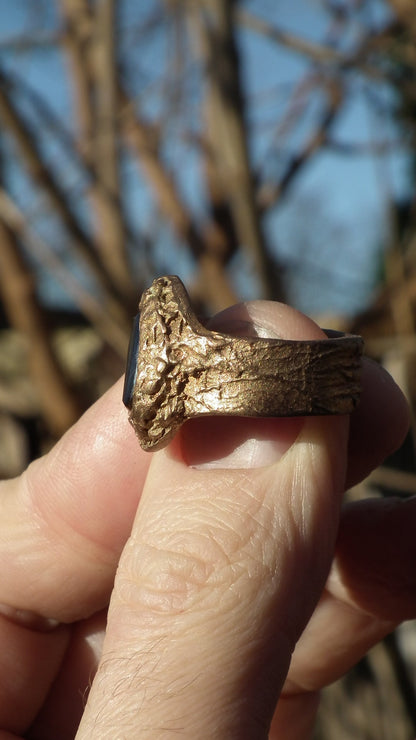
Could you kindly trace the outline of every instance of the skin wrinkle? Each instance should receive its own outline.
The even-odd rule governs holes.
[[[86,546],[86,557],[92,545],[99,551],[98,561],[113,565],[119,554],[126,538],[124,528],[129,507],[133,516],[137,506],[141,482],[144,478],[150,460],[137,446],[134,433],[127,421],[120,399],[122,384],[120,380],[104,397],[90,408],[80,420],[78,434],[75,427],[68,431],[56,446],[43,458],[29,466],[27,473],[34,494],[31,498],[41,507],[41,517],[47,523],[46,532],[55,519],[59,527],[62,522],[66,530],[73,530],[84,539],[80,543]],[[125,515],[119,518],[115,508],[114,517],[108,518],[106,507],[112,504],[111,492],[113,487],[122,490],[123,484],[127,489],[137,490],[137,496],[129,495],[129,506],[124,500]],[[107,489],[103,489],[101,481],[95,470],[97,466],[108,473]],[[106,401],[107,414],[103,420],[101,406]],[[128,465],[120,466],[119,459],[128,458]],[[97,506],[97,496],[102,497],[103,507]],[[36,495],[36,491],[42,490],[42,496]],[[58,543],[62,533],[58,530]],[[81,501],[80,491],[85,491]],[[102,472],[104,481],[107,476]]]
[[[110,577],[114,560],[114,552],[109,551],[81,533],[75,531],[62,517],[58,519],[54,509],[52,517],[49,512],[49,508],[40,505],[42,499],[35,496],[30,476],[24,475],[25,486],[27,493],[27,500],[30,506],[27,519],[33,523],[33,517],[37,523],[38,530],[48,535],[48,547],[60,551],[70,550],[73,557],[80,557],[84,563],[86,558],[90,559],[92,569],[96,572],[108,568]],[[77,591],[77,584],[75,579],[74,590]],[[66,589],[70,586],[67,578]]]
[[[227,596],[234,596],[231,600],[233,602],[231,605],[232,608],[229,607],[229,605],[224,603],[224,595],[221,601],[222,610],[223,612],[225,607],[227,608],[227,612],[238,622],[241,621],[238,617],[236,605],[234,602],[235,601],[235,594],[228,593]],[[269,574],[268,573],[264,580],[269,584],[269,589],[266,589],[266,591],[274,593],[274,586],[270,582]],[[255,616],[255,620],[257,623],[258,618],[262,619],[263,617],[259,614],[260,604],[258,604],[258,609],[255,609],[256,614],[252,614]],[[214,606],[218,603],[216,598],[216,593],[211,593],[211,602]],[[266,598],[266,605],[267,603],[267,594],[268,593],[264,592],[260,601],[260,603],[264,603]],[[247,578],[246,568],[244,568],[242,577]],[[258,589],[257,584],[255,584],[256,588],[255,587],[256,594],[254,595],[258,597]],[[244,589],[239,589],[239,591],[243,590],[247,595],[247,588],[242,588]],[[275,567],[275,572],[279,573],[279,567]],[[244,605],[240,605],[240,610],[242,607],[244,611],[246,607]],[[242,623],[244,624],[244,615],[242,615]],[[264,604],[260,610],[264,612]],[[188,632],[189,630],[189,624],[187,623]],[[229,575],[226,580],[229,581]],[[197,624],[199,618],[197,616]],[[277,627],[273,627],[274,631]],[[227,603],[230,600],[230,599],[227,599]],[[212,596],[214,596],[214,599],[212,599]],[[233,577],[231,575],[231,580]],[[200,611],[198,609],[198,614]],[[154,627],[154,624],[151,626]]]
[[[251,505],[253,502],[253,497],[251,493],[251,485],[253,485],[253,475],[245,475],[244,479],[245,481],[245,486],[241,487],[239,493],[241,498],[241,488],[245,489],[246,494],[246,498],[251,499]],[[263,599],[258,606],[259,608],[252,611],[255,611],[256,622],[259,620],[264,620],[264,616],[259,611],[261,603],[265,603],[264,597],[268,595],[263,593]],[[251,517],[251,528],[253,532],[258,532],[258,518],[254,524],[253,517]],[[255,506],[254,510],[256,513],[259,507],[259,502],[255,497],[254,499]],[[244,591],[247,595],[247,589],[243,587],[238,591]],[[195,502],[191,502],[191,509],[194,509]],[[241,514],[241,510],[237,509],[238,515],[240,518]],[[263,503],[263,514],[266,509]],[[261,499],[263,499],[264,494],[262,493],[260,496]],[[242,620],[244,624],[244,616],[242,613]],[[215,504],[215,497],[213,502],[209,502]],[[273,593],[273,586],[271,586],[271,590]],[[270,580],[266,576],[266,581]],[[230,498],[230,503],[233,503],[231,499]],[[244,635],[244,639],[248,636]],[[276,572],[279,570],[276,568]],[[234,605],[234,611],[236,608]],[[241,524],[238,525],[241,527]],[[239,637],[242,639],[242,636]],[[183,509],[182,514],[183,516]],[[245,512],[245,506],[244,509]],[[279,519],[280,522],[280,516]],[[267,605],[267,599],[266,602]],[[267,498],[266,501],[267,503]],[[264,558],[263,561],[264,563]],[[254,602],[257,603],[259,602]],[[264,610],[264,605],[263,608]],[[235,615],[235,610],[234,613]]]
[[[88,534],[74,529],[73,522],[57,515],[58,511],[50,496],[40,497],[36,495],[35,482],[31,473],[32,466],[36,465],[37,461],[28,468],[23,475],[27,495],[25,498],[28,504],[28,521],[35,519],[39,532],[46,533],[50,545],[56,550],[69,550],[75,554],[82,553],[83,560],[90,559],[92,568],[112,567],[114,562],[114,549],[106,547],[103,543],[92,538],[93,528],[88,526]],[[63,483],[58,477],[55,487],[63,487]],[[52,484],[55,476],[52,476]],[[51,490],[54,486],[50,484]]]
[[[43,540],[37,543],[37,548],[33,549],[32,538],[32,532],[43,533],[43,529],[40,523],[41,519],[40,513],[34,505],[30,493],[27,476],[24,474],[22,478],[21,489],[17,492],[19,496],[19,501],[22,511],[18,527],[20,531],[16,532],[16,524],[14,528],[13,537],[8,532],[8,537],[11,543],[15,540],[18,544],[18,551],[13,548],[8,556],[8,560],[12,560],[14,568],[18,567],[23,570],[34,565],[37,561],[42,562],[43,549],[45,545]],[[12,488],[2,500],[2,519],[3,523],[7,521],[9,508],[15,504],[13,500],[15,492]],[[27,585],[27,590],[24,595],[25,599],[31,600],[31,594],[36,595],[39,583],[33,581]],[[6,581],[7,574],[10,570],[7,560],[1,564]],[[24,608],[16,600],[11,599],[12,604],[17,608]],[[10,588],[13,589],[13,583]]]
[[[310,488],[319,491],[319,477],[314,472],[314,467],[312,463],[314,452],[312,445],[304,445],[303,459],[308,460],[309,457],[310,473],[306,482],[305,478],[304,469],[298,460],[294,468],[295,474],[292,489],[292,501],[294,498],[294,505],[300,506],[302,514],[300,518],[294,524],[294,533],[297,540],[307,541],[311,518],[312,519],[316,517],[316,501],[314,506],[311,501],[310,496]],[[295,541],[295,548],[297,546]]]
[[[345,602],[325,590],[320,601],[320,621],[313,616],[306,628],[297,645],[292,660],[290,678],[286,680],[284,693],[291,695],[315,691],[334,680],[334,674],[327,667],[326,651],[329,644],[333,653],[334,645],[332,637],[333,631],[337,636],[339,629],[338,622],[344,618],[348,620],[353,620],[356,639],[352,649],[349,631],[344,644],[337,639],[337,676],[341,675],[351,668],[371,646],[388,634],[397,626],[396,622],[375,619],[359,609],[356,605]],[[314,651],[314,661],[308,660],[308,668],[305,672],[304,644],[312,641],[317,643],[319,649]],[[338,620],[327,620],[325,634],[322,633],[322,613],[326,610],[334,613],[335,602],[338,604],[337,613]],[[299,675],[298,665],[301,666]]]
[[[84,568],[88,552],[91,570],[95,572],[95,582],[100,584],[99,589],[102,594],[99,601],[91,588],[91,600],[93,604],[90,609],[90,614],[96,611],[99,605],[105,606],[112,580],[112,563],[107,555],[107,563],[103,558],[98,556],[97,548],[67,525],[64,519],[51,516],[49,507],[43,507],[43,497],[36,496],[30,475],[26,473],[22,477],[19,495],[19,505],[22,510],[18,526],[23,532],[15,533],[11,541],[15,541],[19,549],[11,548],[7,560],[12,559],[14,573],[18,567],[22,572],[29,570],[36,572],[37,577],[26,582],[24,593],[20,589],[16,594],[16,578],[7,583],[7,575],[4,579],[3,587],[8,589],[7,603],[17,610],[34,611],[40,616],[69,623],[79,616],[77,612],[66,609],[60,613],[48,605],[49,596],[54,600],[54,588],[49,587],[56,577],[56,572],[63,568],[63,554],[70,550],[73,569],[65,569],[65,589],[67,597],[78,592],[79,583],[76,564],[77,559]],[[15,504],[9,496],[3,500],[3,522],[7,517],[7,507]],[[55,556],[45,568],[44,551],[54,552]],[[108,585],[106,594],[102,584],[102,573],[108,571]],[[9,573],[11,568],[5,559],[2,565],[5,574]],[[39,605],[39,593],[43,594],[41,607]],[[78,600],[74,599],[74,609],[78,609]],[[86,608],[83,613],[84,618],[89,615]],[[36,530],[36,539],[32,532]],[[27,547],[22,546],[26,540]]]
[[[218,543],[218,529],[212,530],[209,525],[196,538],[187,534],[187,552],[170,551],[156,552],[154,547],[148,547],[148,553],[143,554],[143,544],[139,549],[140,573],[135,572],[126,588],[131,601],[152,612],[175,614],[194,609],[197,602],[199,612],[217,602],[217,593],[221,594],[223,607],[232,610],[232,592],[227,586],[234,583],[237,570],[241,579],[252,579],[255,572],[263,571],[262,581],[266,583],[270,580],[271,570],[264,555],[265,547],[263,539],[256,530],[248,536],[257,540],[258,557],[254,557],[249,547],[240,543],[233,552],[225,550],[223,545]],[[136,594],[139,580],[144,583]],[[147,562],[151,563],[150,573],[147,569]],[[216,543],[214,554],[212,548],[212,542]],[[151,591],[146,591],[149,582]],[[207,548],[211,551],[207,558]],[[248,559],[247,550],[251,554]],[[153,577],[155,567],[157,571]],[[129,595],[132,590],[134,595]]]
[[[135,553],[132,563],[127,547],[124,553],[129,567],[123,571],[123,578],[117,579],[115,586],[116,596],[125,603],[134,605],[141,612],[141,619],[147,619],[151,625],[152,620],[167,614],[174,616],[195,607],[195,602],[201,600],[201,594],[212,573],[214,566],[196,554],[198,548],[189,548],[188,552],[167,549],[168,544],[161,550],[155,542],[129,542],[129,549]]]
[[[248,471],[241,480],[241,473],[236,475],[219,472],[212,479],[212,484],[208,492],[205,488],[200,489],[198,475],[193,475],[194,483],[192,487],[193,493],[192,498],[187,498],[185,504],[182,500],[175,515],[181,522],[181,530],[183,529],[183,521],[188,522],[191,530],[195,527],[199,527],[200,522],[206,520],[212,524],[216,524],[214,513],[220,511],[219,521],[222,527],[226,526],[228,533],[230,524],[227,518],[224,522],[224,517],[231,517],[237,522],[232,526],[235,533],[241,528],[241,516],[253,516],[261,504],[253,497],[251,492],[254,484],[252,471]],[[176,492],[168,491],[166,498],[170,511],[175,505],[175,501],[178,497]],[[224,492],[234,489],[235,485],[234,480],[241,482],[238,486],[238,490],[227,498]],[[157,518],[152,528],[155,532],[155,536],[158,538],[159,526]],[[216,501],[219,496],[222,505],[218,509]],[[237,546],[241,538],[240,534],[234,534],[237,538]],[[179,538],[183,535],[180,531]]]
[[[230,619],[234,622],[242,625],[247,624],[247,603],[249,603],[251,611],[256,620],[252,620],[251,625],[255,622],[258,623],[267,622],[267,631],[273,630],[276,633],[277,628],[272,617],[273,610],[270,605],[270,593],[274,593],[274,587],[270,585],[268,589],[259,593],[259,583],[270,582],[270,572],[266,573],[263,578],[254,580],[251,575],[247,571],[247,558],[245,554],[244,555],[242,567],[238,561],[237,566],[241,568],[241,578],[246,580],[247,585],[240,581],[239,588],[231,592],[228,587],[225,594],[221,591],[221,599],[220,601],[222,614],[228,614],[228,618],[224,619],[225,624],[218,627],[218,601],[217,588],[210,587],[209,592],[210,603],[204,604],[205,609],[208,613],[212,612],[213,618],[213,623],[217,626],[212,638],[218,646],[218,640],[222,632],[226,630]],[[246,518],[245,527],[247,527],[247,522],[249,522],[248,528],[251,534],[258,536],[259,529],[258,518],[258,512],[261,511],[263,516],[266,510],[262,502],[252,495],[253,477],[255,481],[260,476],[250,473],[250,475],[245,474],[244,478],[245,484],[239,487],[237,494],[237,501],[234,495],[234,501],[230,498],[229,508],[233,510],[238,522],[237,527],[241,530],[241,522],[242,510]],[[185,630],[189,640],[190,630],[201,629],[201,610],[199,607],[197,611],[193,609],[191,615],[189,612],[185,615],[186,619],[181,620],[182,614],[178,617],[182,623],[179,626],[176,617],[171,625],[177,638]],[[225,563],[224,567],[228,572],[226,579],[227,584],[235,582],[235,573],[230,572],[230,565],[227,562],[232,554],[232,563],[231,570],[236,568],[235,554],[228,549],[226,554],[228,558],[222,557]],[[191,542],[191,547],[189,541],[189,533],[186,531],[185,536],[187,553],[197,550],[199,555],[201,548],[201,542],[197,540],[197,544]],[[216,499],[216,495],[211,492],[207,501],[204,501],[204,506],[209,512],[214,504],[214,511],[217,511]],[[179,543],[183,547],[183,527],[187,517],[187,508],[185,503],[185,512],[182,505],[181,530],[179,537]],[[265,558],[263,546],[261,551],[260,564],[264,573],[266,563],[269,571],[270,567],[270,557]],[[239,634],[235,636],[236,642],[235,649],[241,650],[242,644],[242,640],[247,643],[246,635]],[[251,657],[245,661],[246,666],[243,670],[248,670],[247,666],[253,663],[253,642],[252,638],[249,642]],[[175,502],[171,500],[176,496],[174,483],[170,491],[168,499],[170,507],[175,506]],[[242,558],[240,536],[237,539],[237,551],[240,561]],[[274,575],[275,579],[277,574],[281,577],[280,569],[273,561]],[[154,619],[150,627],[152,635],[158,628],[156,619],[156,628]],[[157,525],[153,530],[153,525],[150,530],[150,537],[157,535]],[[218,484],[224,480],[224,473],[216,476]],[[224,582],[224,576],[222,570],[216,572],[218,581],[218,572],[220,572],[220,580]],[[190,507],[193,512],[196,501],[191,501]],[[241,504],[241,499],[244,491],[246,492],[244,498],[246,503]],[[149,536],[149,523],[146,530],[146,535],[147,541]],[[215,552],[214,562],[218,562],[218,553]],[[216,540],[218,540],[218,525],[216,522]],[[241,593],[245,594],[245,599],[241,603]],[[264,619],[264,615],[265,609],[268,614],[267,620]],[[266,518],[270,518],[270,507]],[[271,545],[270,550],[273,554],[273,545]],[[253,513],[256,517],[256,521],[253,520]],[[207,559],[207,555],[204,551],[204,558]],[[139,531],[139,539],[143,536]],[[143,629],[143,623],[141,619],[141,629]],[[167,623],[162,620],[162,626]],[[260,497],[261,500],[263,494],[263,490]],[[206,550],[205,544],[202,550]],[[271,510],[275,512],[274,506]],[[251,592],[253,598],[249,597]],[[168,544],[171,548],[172,543]],[[222,547],[220,551],[224,552]],[[239,612],[242,612],[239,618]],[[246,647],[243,652],[246,653]],[[254,629],[252,625],[250,629]],[[265,639],[264,635],[261,639]]]
[[[284,480],[283,485],[285,490],[290,492],[292,502],[284,511],[286,525],[292,511],[299,513],[299,501],[303,510],[301,517],[297,515],[293,522],[293,530],[291,534],[292,548],[300,553],[304,550],[307,532],[311,525],[311,518],[317,517],[319,521],[323,522],[328,514],[322,504],[332,510],[331,516],[335,515],[339,507],[341,487],[339,481],[337,488],[339,496],[329,495],[326,487],[329,473],[331,482],[335,483],[336,479],[331,469],[332,461],[324,448],[324,460],[321,459],[322,444],[319,439],[310,441],[306,441],[310,435],[306,426],[303,434],[301,434],[294,446],[288,451],[287,456],[293,456],[294,460],[288,459],[288,469],[293,470],[292,481]],[[320,541],[318,546],[316,539],[312,544],[311,558],[309,554],[303,559],[311,574],[309,582],[311,586],[316,580],[315,572],[318,567],[324,573],[329,571],[334,535],[329,540],[326,547],[322,548],[322,539],[326,530],[320,526],[314,528]],[[314,497],[315,504],[312,509],[309,501],[308,489],[311,484],[311,478],[305,481],[304,469],[308,469],[308,465],[299,469],[297,464],[300,457],[305,460],[305,454],[308,462],[313,464],[313,469],[321,469],[321,475],[313,476],[313,484],[318,494]],[[308,598],[308,593],[298,595],[299,602]],[[319,558],[321,562],[317,566],[316,559],[316,552],[322,552]],[[304,575],[294,573],[292,577],[296,579],[302,579]],[[315,606],[313,600],[309,608],[311,612]],[[322,469],[326,469],[326,474],[322,477]],[[299,609],[304,608],[299,603]],[[322,557],[326,558],[322,564]],[[312,585],[311,592],[315,591]],[[325,578],[322,582],[323,589]]]

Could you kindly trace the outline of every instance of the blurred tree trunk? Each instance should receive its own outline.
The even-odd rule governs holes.
[[[81,152],[93,174],[93,180],[90,185],[89,196],[91,200],[96,242],[103,262],[128,306],[135,301],[134,289],[136,282],[132,279],[127,248],[128,239],[120,193],[119,155],[118,132],[119,114],[117,102],[117,59],[116,18],[117,4],[115,0],[106,0],[93,4],[83,0],[60,0],[66,28],[65,45],[73,72],[72,79],[76,103],[74,107],[78,123]]]
[[[412,33],[416,33],[416,10],[414,0],[387,0],[391,6],[393,11],[402,22],[404,26],[410,28]]]
[[[40,404],[46,422],[52,434],[59,436],[77,420],[82,410],[80,400],[68,383],[53,351],[45,315],[37,300],[34,276],[22,257],[17,240],[9,228],[0,219],[0,294],[11,325],[25,337],[27,348],[28,364],[33,382],[39,396]]]
[[[230,250],[235,249],[236,242],[246,256],[249,271],[254,273],[258,282],[258,295],[267,298],[282,298],[282,292],[272,277],[256,196],[248,148],[244,100],[240,76],[240,62],[235,37],[235,0],[199,0],[193,7],[193,23],[205,69],[205,82],[206,86],[205,109],[207,140],[205,155],[208,160],[206,167],[208,186],[214,208],[220,201],[223,215],[228,208],[227,218]]]
[[[122,110],[121,123],[121,130],[152,190],[156,202],[162,215],[167,221],[177,236],[189,250],[199,268],[197,292],[202,302],[206,304],[214,313],[238,301],[238,297],[229,280],[224,268],[224,254],[226,247],[223,234],[213,220],[209,221],[201,228],[193,218],[192,214],[180,195],[174,179],[167,171],[158,153],[158,137],[154,128],[140,119],[136,109],[126,92],[120,86],[119,95],[119,105]]]
[[[90,273],[97,281],[106,304],[106,308],[113,318],[121,327],[129,325],[122,299],[123,294],[119,292],[111,274],[97,252],[96,246],[72,208],[58,178],[48,165],[37,145],[35,134],[30,129],[12,99],[6,77],[0,73],[0,118],[5,128],[16,142],[23,165],[32,178],[36,186],[45,192],[55,212],[60,218],[67,231],[71,241],[71,251],[76,254],[82,266],[86,266]]]

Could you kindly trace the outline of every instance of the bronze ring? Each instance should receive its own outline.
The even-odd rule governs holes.
[[[206,329],[198,320],[191,308],[190,301],[182,282],[175,275],[157,278],[142,295],[131,338],[122,400],[129,410],[129,418],[144,450],[153,451],[164,447],[187,419],[202,415],[229,415],[251,417],[279,417],[317,415],[349,414],[357,407],[360,394],[360,370],[363,341],[361,337],[326,330],[328,339],[304,341],[254,337],[238,337]]]

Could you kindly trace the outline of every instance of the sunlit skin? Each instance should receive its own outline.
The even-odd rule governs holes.
[[[185,737],[307,739],[313,726],[320,688],[337,678],[398,623],[416,616],[415,551],[416,501],[374,500],[342,506],[343,490],[361,480],[401,443],[408,429],[408,408],[392,378],[368,360],[363,366],[363,392],[360,406],[353,416],[279,420],[198,419],[186,424],[168,448],[152,455],[141,451],[121,402],[122,380],[94,405],[47,456],[31,465],[21,478],[1,483],[0,554],[2,560],[0,636],[0,740],[12,738],[156,738]],[[249,314],[259,334],[304,339],[321,338],[321,330],[307,318],[281,304],[258,302],[230,309],[215,320],[217,329],[241,331]]]

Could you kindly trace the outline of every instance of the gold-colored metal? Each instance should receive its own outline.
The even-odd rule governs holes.
[[[328,331],[329,339],[306,341],[251,337],[238,337],[206,329],[197,319],[191,308],[189,298],[180,279],[174,275],[157,279],[142,296],[140,303],[140,336],[137,356],[130,358],[135,365],[131,391],[124,400],[130,411],[129,418],[144,450],[153,451],[164,447],[187,419],[201,415],[230,415],[250,417],[274,417],[339,414],[350,414],[358,404],[360,393],[360,369],[363,344],[361,337]]]

